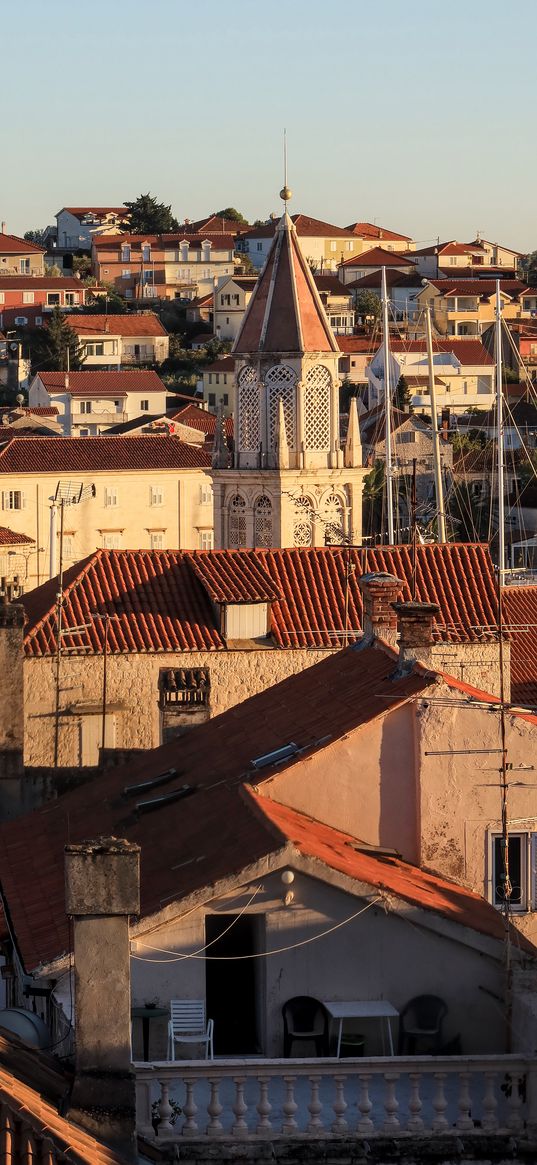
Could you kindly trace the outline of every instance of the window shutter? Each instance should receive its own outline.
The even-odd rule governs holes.
[[[26,496],[25,492],[21,491],[20,492],[20,508],[25,510],[26,506]]]

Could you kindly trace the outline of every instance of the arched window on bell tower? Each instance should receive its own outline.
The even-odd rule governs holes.
[[[228,546],[231,548],[240,548],[246,546],[246,500],[239,494],[235,494],[230,500],[228,510]]]
[[[272,500],[266,495],[261,495],[256,501],[254,509],[254,547],[259,548],[270,548],[272,545],[272,530],[273,526],[272,515]]]
[[[329,369],[322,365],[314,365],[308,372],[305,380],[303,392],[304,410],[304,444],[306,450],[317,451],[330,451],[330,423],[332,379]]]
[[[344,504],[341,498],[335,493],[332,493],[325,498],[323,505],[321,514],[324,526],[324,537],[325,545],[341,545],[345,540],[345,517]]]
[[[261,439],[259,387],[257,373],[253,367],[244,367],[239,375],[238,382],[238,447],[239,451],[253,452],[258,450]]]
[[[295,499],[294,508],[293,542],[296,547],[308,547],[313,545],[313,519],[314,513],[311,499],[304,494]]]

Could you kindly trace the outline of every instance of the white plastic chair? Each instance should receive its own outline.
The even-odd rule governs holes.
[[[201,1000],[185,1000],[171,999],[170,1004],[170,1019],[168,1025],[168,1059],[175,1061],[175,1043],[181,1043],[190,1044],[194,1043],[205,1044],[205,1059],[214,1059],[213,1046],[213,1033],[214,1027],[212,1018],[206,1021],[205,1012],[205,1002]]]

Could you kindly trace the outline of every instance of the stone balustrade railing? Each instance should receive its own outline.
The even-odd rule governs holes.
[[[300,1138],[351,1135],[368,1138],[377,1135],[397,1136],[402,1133],[427,1136],[448,1133],[520,1134],[524,1129],[537,1129],[537,1058],[500,1055],[439,1057],[273,1060],[253,1059],[136,1064],[137,1132],[150,1137],[158,1133],[159,1141],[187,1138],[272,1139],[277,1136]]]

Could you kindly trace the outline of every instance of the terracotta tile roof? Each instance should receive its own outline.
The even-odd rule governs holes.
[[[119,471],[133,471],[137,469],[181,469],[210,467],[211,461],[209,453],[203,449],[185,443],[174,437],[160,434],[129,437],[114,436],[66,437],[58,436],[26,437],[14,436],[8,445],[0,450],[0,474],[91,472],[102,470]]]
[[[253,556],[236,558],[215,554],[194,553],[189,557],[192,568],[201,581],[211,600],[216,603],[263,602],[281,599],[282,593],[258,559]]]
[[[396,287],[415,288],[421,288],[423,285],[422,277],[414,273],[401,273],[400,268],[388,268],[386,271],[386,282],[388,288]],[[346,284],[347,288],[357,291],[361,290],[376,289],[381,287],[382,275],[381,270],[377,269],[372,271],[358,279]]]
[[[496,295],[496,281],[491,279],[461,279],[455,280],[447,278],[429,280],[428,282],[442,293],[444,297],[453,295],[464,296],[478,296],[491,297]],[[509,296],[517,297],[528,290],[526,283],[520,280],[507,278],[500,280],[500,287],[502,292]]]
[[[29,274],[22,276],[0,276],[0,290],[19,290],[32,291],[46,289],[53,291],[63,290],[80,292],[82,297],[87,289],[81,281],[71,277],[37,276]],[[2,237],[0,234],[0,245]]]
[[[252,760],[292,741],[308,753],[326,747],[328,735],[333,741],[398,707],[430,687],[430,675],[415,674],[393,680],[395,655],[377,647],[342,651],[252,697],[179,738],[96,778],[23,818],[0,825],[0,883],[14,929],[17,945],[27,971],[68,951],[70,939],[64,904],[63,848],[68,836],[72,842],[100,834],[124,837],[141,845],[141,918],[160,911],[163,901],[182,897],[242,870],[245,866],[280,848],[251,800],[239,795],[240,785],[252,781],[257,785],[274,773],[272,767],[259,771],[252,768]],[[137,815],[133,801],[123,796],[123,788],[162,774],[175,768],[166,792],[188,783],[196,793],[147,814]],[[181,838],[180,869],[177,865],[177,837]]]
[[[71,395],[96,396],[115,394],[126,395],[129,391],[133,392],[162,393],[167,391],[166,386],[155,371],[134,369],[126,371],[111,371],[91,370],[67,373],[59,372],[38,372],[37,376],[49,393],[59,392],[63,393],[67,392]],[[65,384],[67,377],[69,384]]]
[[[168,419],[200,431],[206,433],[208,437],[214,437],[216,426],[216,414],[203,409],[192,403],[184,406],[172,413],[168,413]],[[227,416],[224,421],[224,425],[227,437],[233,437],[234,425],[232,416]]]
[[[435,338],[433,342],[434,352],[453,353],[462,365],[492,365],[494,362],[492,357],[479,340],[468,339],[448,340],[440,340]],[[419,340],[391,340],[390,345],[391,351],[397,353],[408,353],[422,352],[426,357],[426,348],[425,341]]]
[[[204,231],[209,231],[214,235],[220,232],[232,235],[240,234],[244,233],[250,229],[249,224],[245,223],[240,223],[232,219],[223,218],[215,214],[212,214],[203,219],[181,224],[181,229],[188,233],[201,233]]]
[[[29,241],[10,234],[0,233],[0,254],[13,254],[36,253],[45,254],[45,247],[33,243]]]
[[[233,233],[223,234],[216,232],[196,234],[182,231],[159,235],[123,233],[100,235],[94,236],[94,245],[98,251],[117,250],[123,245],[128,244],[135,248],[146,243],[157,251],[179,245],[183,241],[188,243],[190,249],[200,249],[203,243],[207,241],[211,243],[214,250],[234,250],[235,242]]]
[[[223,356],[215,360],[210,364],[203,367],[203,372],[224,371],[229,373],[233,373],[235,369],[235,361],[234,357],[227,355],[229,356]]]
[[[57,417],[59,411],[57,407],[53,405],[49,406],[4,406],[0,407],[0,419],[5,416],[21,417],[25,415],[40,417]]]
[[[511,657],[511,699],[513,703],[537,708],[537,585],[505,587],[502,592],[505,624],[509,634]]]
[[[350,294],[346,286],[340,281],[336,275],[322,275],[314,274],[314,283],[320,293],[330,293],[337,296],[349,297]]]
[[[6,527],[0,526],[0,545],[4,546],[8,545],[33,544],[36,540],[21,533],[18,533]]]
[[[389,251],[378,246],[344,261],[341,265],[348,268],[357,267],[372,267],[376,268],[389,267],[399,267],[414,266],[413,261],[405,254]]]
[[[443,243],[434,244],[416,251],[413,253],[420,256],[435,255],[441,256],[444,255],[466,255],[477,251],[478,253],[483,254],[486,250],[480,242],[468,243],[459,243],[453,240]]]
[[[270,820],[303,856],[316,859],[351,878],[424,909],[441,915],[452,921],[502,941],[506,938],[503,916],[481,896],[450,880],[390,856],[378,856],[358,850],[356,839],[350,835],[330,827],[274,801],[251,792],[261,813]],[[516,931],[516,945],[537,956],[536,947],[524,938],[519,945],[519,931]]]
[[[362,238],[380,239],[390,241],[400,241],[411,242],[412,240],[410,236],[403,235],[367,222],[355,222],[346,228],[347,231]]]
[[[113,315],[84,314],[69,314],[69,325],[78,336],[84,336],[105,334],[127,336],[167,336],[168,333],[154,313],[148,312],[139,314],[133,313]]]
[[[265,265],[254,290],[233,347],[233,354],[276,353],[333,352],[338,350],[337,343],[329,324],[309,267],[302,254],[296,231],[285,213],[279,224]]]
[[[333,548],[242,551],[112,551],[100,549],[64,574],[64,628],[81,626],[91,611],[115,615],[110,625],[109,648],[111,652],[168,652],[225,649],[203,580],[217,578],[231,601],[244,601],[245,596],[260,596],[250,584],[262,572],[279,596],[271,604],[271,636],[276,647],[291,649],[314,647],[339,648],[345,639],[346,590],[348,585],[347,634],[350,642],[362,634],[362,599],[358,581],[364,571],[388,571],[403,580],[403,597],[410,600],[413,563],[411,546],[367,550]],[[484,544],[449,544],[417,547],[416,591],[418,600],[439,603],[440,611],[434,631],[436,640],[455,642],[475,641],[497,627],[496,585],[489,550]],[[21,601],[27,614],[25,649],[28,655],[48,655],[56,650],[56,580],[52,580],[24,595]],[[68,639],[69,648],[102,650],[102,622],[92,621],[87,637]]]
[[[349,239],[354,232],[299,213],[291,216],[292,221],[299,237],[330,238],[341,238]],[[244,238],[270,238],[275,234],[278,222],[274,221],[245,232]]]
[[[360,336],[353,336],[337,335],[336,339],[341,352],[348,353],[365,353],[373,356],[378,348],[378,340],[373,341],[372,337]]]
[[[125,206],[115,207],[64,207],[62,209],[67,211],[76,217],[84,216],[90,214],[90,213],[96,215],[119,214],[123,216],[128,216],[129,212]]]

